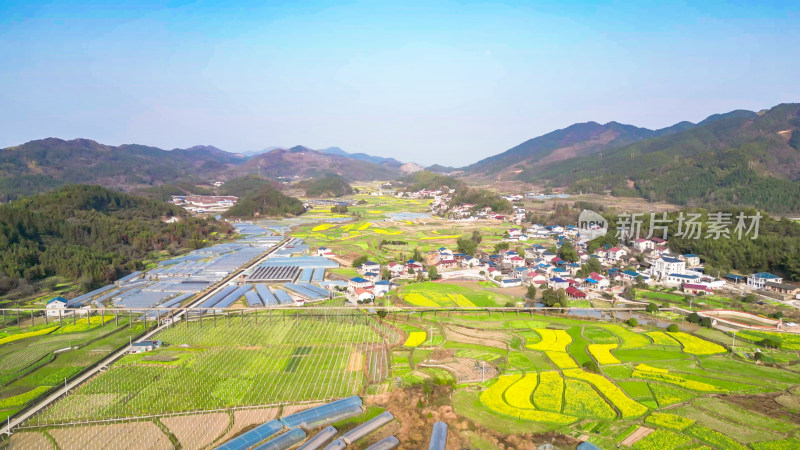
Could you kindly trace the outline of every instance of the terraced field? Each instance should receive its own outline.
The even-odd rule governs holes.
[[[625,325],[532,315],[524,318],[513,315],[464,312],[446,317],[428,315],[411,320],[421,328],[431,322],[446,326],[457,322],[462,335],[470,327],[478,342],[510,342],[508,349],[496,343],[492,355],[504,355],[508,363],[506,371],[482,385],[479,393],[457,391],[456,412],[504,430],[554,430],[577,437],[590,429],[589,440],[604,448],[613,448],[640,426],[656,430],[652,434],[640,433],[630,442],[633,448],[651,449],[660,448],[792,448],[800,434],[800,421],[792,422],[788,417],[800,419],[791,406],[778,406],[773,410],[749,410],[740,406],[740,399],[763,395],[780,397],[783,403],[800,406],[800,388],[788,395],[784,390],[800,383],[799,373],[786,368],[758,366],[732,354],[723,344],[691,333],[669,333],[659,329],[635,330]],[[461,342],[459,335],[452,335],[443,346],[465,354],[479,354],[466,349],[475,343]],[[758,430],[745,433],[733,430],[755,423]]]

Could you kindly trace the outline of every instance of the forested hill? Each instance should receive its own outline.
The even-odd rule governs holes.
[[[109,146],[87,139],[64,140],[55,138],[47,138],[0,150],[0,202],[13,200],[19,197],[49,191],[67,184],[97,184],[110,187],[128,188],[184,181],[195,181],[214,176],[230,166],[244,162],[244,157],[222,151],[213,147],[203,146],[168,151],[153,147],[138,145]]]
[[[737,206],[741,207],[754,206],[776,213],[800,213],[800,104],[782,104],[754,116],[746,114],[731,114],[717,117],[689,129],[665,136],[647,139],[623,147],[607,150],[600,153],[557,162],[547,166],[523,171],[518,178],[528,181],[546,181],[553,185],[571,186],[574,191],[597,192],[610,189],[617,195],[641,196],[654,201],[666,201],[681,205],[713,205],[719,207]]]
[[[307,196],[312,197],[332,196],[337,197],[353,194],[353,188],[340,176],[331,174],[325,176],[303,181],[298,183],[298,187],[304,190]]]
[[[210,219],[192,218],[182,209],[157,201],[109,190],[100,186],[70,185],[55,191],[25,198],[0,206],[0,291],[0,295],[18,286],[22,280],[35,281],[57,274],[70,280],[79,280],[81,290],[85,291],[95,286],[113,281],[126,272],[142,268],[141,261],[154,251],[167,250],[176,253],[186,248],[203,247],[212,235],[224,235],[233,231],[228,224]],[[167,223],[163,220],[177,216],[179,223]]]
[[[240,196],[237,203],[224,214],[230,217],[280,217],[301,215],[306,211],[302,203],[296,198],[288,196],[273,187],[270,181],[253,175],[249,175],[232,180],[224,184],[220,190],[223,194]]]

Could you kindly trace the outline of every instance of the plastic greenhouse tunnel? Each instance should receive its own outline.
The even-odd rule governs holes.
[[[265,423],[217,447],[216,450],[242,450],[247,449],[259,443],[276,434],[284,429],[284,423],[276,419]]]
[[[361,414],[362,399],[358,396],[352,396],[290,415],[281,419],[285,423],[287,428],[295,428],[300,427],[308,429],[330,424],[347,418],[356,416]]]
[[[255,450],[285,450],[290,448],[301,442],[306,438],[306,434],[302,429],[294,428],[281,435],[262,444],[256,447]]]
[[[298,448],[298,450],[317,450],[322,448],[331,440],[335,437],[338,431],[335,427],[331,426],[327,426],[314,436]]]

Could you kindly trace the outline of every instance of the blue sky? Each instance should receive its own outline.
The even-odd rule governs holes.
[[[50,136],[65,138],[85,137],[109,144],[137,143],[169,148],[206,144],[237,152],[300,144],[315,148],[331,146],[427,164],[464,165],[507,149],[523,141],[576,122],[613,120],[656,129],[683,120],[699,121],[711,114],[736,109],[760,110],[784,102],[800,102],[800,5],[796,2],[707,1],[697,2],[642,1],[462,2],[417,1],[388,2],[278,1],[22,2],[0,1],[0,148]]]

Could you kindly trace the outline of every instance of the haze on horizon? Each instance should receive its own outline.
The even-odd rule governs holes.
[[[800,6],[793,1],[737,2],[708,1],[696,6],[678,2],[480,2],[238,2],[235,8],[220,1],[82,2],[4,2],[0,6],[0,148],[46,137],[87,138],[114,145],[134,142],[168,149],[208,143],[231,152],[249,152],[272,146],[340,147],[349,152],[361,152],[425,164],[465,165],[505,150],[525,140],[577,122],[620,122],[656,129],[684,120],[697,122],[712,114],[738,109],[760,110],[780,103],[800,101],[800,57]]]

